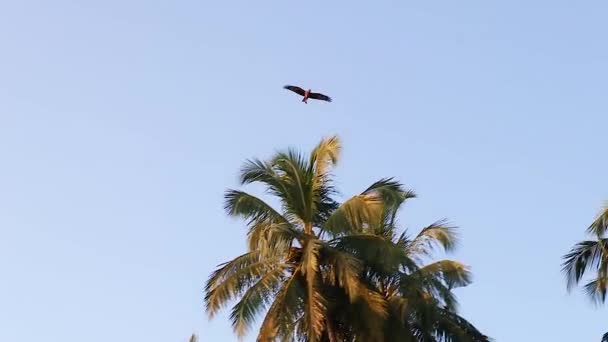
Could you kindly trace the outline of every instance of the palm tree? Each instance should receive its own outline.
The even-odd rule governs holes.
[[[608,207],[605,207],[593,222],[587,229],[587,233],[593,237],[593,239],[579,242],[571,249],[569,253],[563,256],[562,270],[565,274],[567,278],[567,287],[569,291],[579,284],[586,273],[593,272],[595,276],[584,285],[584,290],[595,304],[604,304],[608,287],[608,238],[606,238],[606,233],[608,229]],[[608,342],[608,333],[602,337],[602,342]]]
[[[197,336],[194,334],[192,334],[189,340],[189,342],[197,342],[198,340]]]
[[[572,248],[570,252],[563,257],[564,261],[562,265],[562,270],[566,274],[568,291],[578,285],[585,273],[592,271],[595,273],[595,277],[584,285],[585,291],[596,304],[601,304],[605,302],[608,283],[608,240],[605,236],[608,226],[608,206],[600,214],[592,224],[587,229],[587,233],[593,236],[594,240],[586,240],[578,243]]]
[[[321,140],[307,159],[292,149],[277,153],[270,161],[248,160],[241,171],[241,184],[260,183],[278,200],[281,210],[277,210],[260,198],[240,190],[228,190],[225,195],[225,208],[229,215],[246,218],[248,226],[248,252],[220,266],[208,279],[205,289],[205,303],[207,312],[211,318],[231,300],[238,299],[230,314],[234,331],[239,337],[243,337],[258,315],[266,310],[258,335],[258,341],[271,341],[277,339],[285,341],[384,341],[391,307],[391,298],[414,299],[407,291],[406,275],[422,289],[432,279],[431,268],[421,269],[404,252],[400,261],[412,274],[407,273],[393,264],[389,266],[391,273],[377,273],[387,277],[381,279],[371,273],[383,268],[381,255],[373,256],[375,245],[362,236],[382,226],[389,213],[387,209],[414,195],[389,179],[380,180],[361,193],[340,204],[331,197],[335,194],[330,170],[338,161],[341,147],[337,136]],[[433,317],[418,310],[408,310],[408,321],[400,321],[406,330],[406,323],[418,324],[415,328],[425,333],[415,341],[458,341],[439,337],[440,330],[452,323],[464,328],[468,322],[456,316],[451,306],[452,298],[446,292],[435,304],[437,310]],[[406,245],[413,252],[428,237],[450,244],[451,235],[439,234],[443,227],[428,228],[415,243]],[[391,277],[400,278],[391,285],[400,284],[400,288],[390,295],[378,286]],[[429,308],[436,293],[426,291],[424,297]],[[396,247],[406,247],[405,243],[387,241]],[[425,338],[429,328],[437,339]],[[436,269],[434,275],[446,273]]]
[[[461,341],[482,342],[491,340],[477,330],[473,325],[457,314],[457,301],[452,292],[453,288],[466,286],[471,283],[471,275],[469,269],[461,263],[450,260],[442,260],[424,264],[432,255],[434,247],[439,247],[446,251],[452,251],[458,243],[455,228],[448,225],[445,220],[438,221],[424,228],[412,239],[405,232],[397,234],[397,214],[405,201],[416,196],[412,191],[404,190],[400,184],[389,179],[381,180],[384,190],[390,189],[390,196],[385,196],[382,218],[377,225],[365,227],[335,236],[329,244],[354,255],[364,263],[362,276],[371,287],[386,299],[388,307],[388,316],[384,323],[385,341]],[[356,317],[343,317],[351,321]],[[349,310],[341,310],[347,314]]]

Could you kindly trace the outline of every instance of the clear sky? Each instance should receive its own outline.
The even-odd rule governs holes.
[[[209,323],[202,308],[204,281],[217,264],[244,252],[244,223],[227,218],[222,210],[224,189],[237,186],[237,171],[247,157],[265,157],[282,147],[295,146],[307,151],[324,136],[339,134],[345,149],[336,173],[342,194],[351,196],[382,176],[394,176],[419,193],[400,218],[412,230],[444,217],[461,227],[462,245],[453,257],[472,266],[476,283],[458,291],[463,315],[498,341],[596,341],[608,327],[605,308],[595,309],[580,291],[568,296],[560,269],[561,257],[579,239],[608,196],[606,146],[608,70],[607,1],[317,1],[4,1],[0,7],[0,341],[31,342],[184,341],[194,331],[205,341],[235,341],[225,312]],[[334,97],[333,103],[301,103],[296,95],[280,88],[289,83],[310,87]]]

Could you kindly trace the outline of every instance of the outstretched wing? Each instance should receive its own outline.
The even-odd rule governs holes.
[[[284,85],[284,89],[287,89],[292,91],[302,96],[306,95],[305,94],[305,90],[299,87],[290,85],[286,85],[285,87]]]
[[[314,99],[321,100],[329,102],[333,101],[332,100],[330,97],[320,93],[312,93],[312,91],[309,95],[309,98]]]

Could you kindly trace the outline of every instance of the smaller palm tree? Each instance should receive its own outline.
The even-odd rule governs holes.
[[[591,271],[596,275],[584,285],[584,290],[596,305],[605,303],[608,286],[608,238],[606,238],[606,233],[608,229],[608,207],[607,205],[587,229],[587,233],[593,236],[593,240],[587,240],[579,242],[572,248],[570,252],[563,257],[562,269],[567,278],[567,287],[569,291],[579,284],[585,274]],[[608,333],[603,335],[602,342],[608,342]]]
[[[592,270],[595,274],[595,277],[584,285],[584,290],[596,304],[601,304],[605,302],[608,282],[608,240],[605,236],[608,229],[608,208],[607,206],[587,229],[587,233],[593,236],[594,240],[587,240],[579,242],[572,248],[570,252],[563,257],[564,261],[562,265],[562,270],[566,274],[568,291],[572,289],[579,284],[585,274]]]

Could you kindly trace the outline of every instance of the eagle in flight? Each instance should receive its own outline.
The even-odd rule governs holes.
[[[325,94],[311,92],[311,89],[305,90],[297,86],[289,85],[285,85],[284,88],[292,91],[302,96],[303,96],[302,102],[307,103],[308,98],[309,99],[314,99],[321,100],[329,102],[333,101],[332,100],[329,96],[323,95]]]

